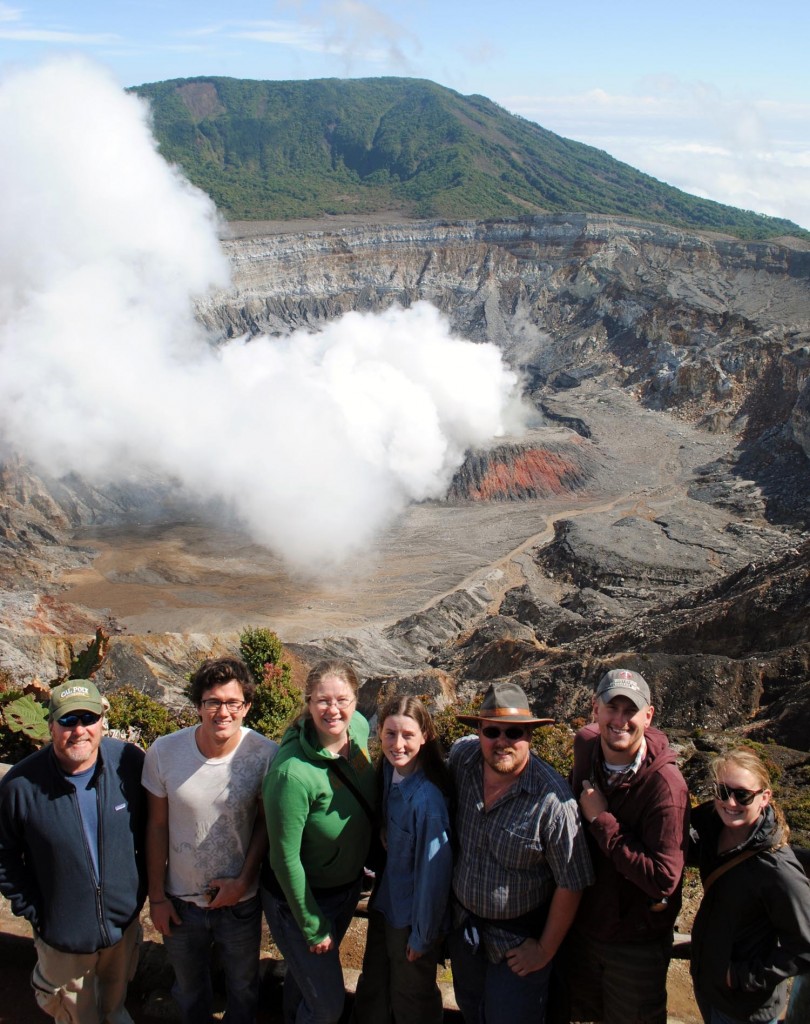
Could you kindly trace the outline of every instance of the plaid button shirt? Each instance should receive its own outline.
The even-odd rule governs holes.
[[[458,846],[452,890],[461,906],[481,918],[498,920],[519,917],[549,902],[556,887],[579,891],[593,883],[594,875],[576,801],[567,783],[547,764],[534,754],[514,785],[488,812],[484,810],[483,761],[477,736],[460,738],[452,747],[447,761],[457,789],[456,831]],[[489,924],[483,930],[482,938],[489,960],[500,963],[507,950],[519,945],[526,937]]]

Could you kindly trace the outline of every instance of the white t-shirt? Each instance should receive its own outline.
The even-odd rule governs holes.
[[[251,729],[242,727],[239,746],[222,758],[206,758],[198,749],[195,738],[197,725],[157,739],[146,752],[142,780],[144,787],[155,796],[168,799],[168,825],[169,847],[166,892],[201,906],[207,906],[206,888],[214,877],[237,877],[242,869],[254,825],[264,777],[279,745]],[[256,894],[258,883],[242,898],[247,899]]]

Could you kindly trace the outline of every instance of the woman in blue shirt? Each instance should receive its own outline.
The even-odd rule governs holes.
[[[452,869],[448,803],[452,787],[431,717],[419,697],[398,697],[388,702],[379,714],[379,733],[383,756],[379,766],[383,790],[384,840],[387,847],[387,863],[370,903],[368,935],[362,974],[357,987],[354,1014],[356,1024],[440,1024],[443,1018],[442,1000],[436,981],[437,962],[446,924]]]

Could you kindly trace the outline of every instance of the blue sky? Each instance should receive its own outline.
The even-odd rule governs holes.
[[[652,175],[695,194],[790,219],[810,229],[810,4],[796,0],[766,4],[749,0],[680,0],[669,4],[624,0],[619,4],[581,0],[574,6],[543,0],[407,0],[282,0],[214,2],[199,0],[0,0],[0,76],[6,67],[37,63],[53,55],[79,51],[102,64],[125,86],[179,77],[217,75],[261,79],[291,79],[393,75],[427,78],[465,94],[479,93],[565,137],[590,143]]]

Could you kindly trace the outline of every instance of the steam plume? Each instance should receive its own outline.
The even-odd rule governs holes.
[[[105,71],[82,60],[64,60],[6,74],[0,82],[0,137],[6,150],[0,165],[0,437],[6,450],[17,450],[52,476],[74,471],[97,483],[156,472],[175,479],[198,498],[226,500],[254,537],[295,565],[311,569],[337,563],[364,546],[410,501],[441,496],[466,450],[503,431],[517,382],[493,345],[475,345],[451,336],[447,322],[427,303],[377,316],[349,314],[317,334],[297,332],[284,339],[259,338],[214,348],[193,315],[195,297],[228,284],[227,264],[219,246],[213,204],[158,155],[143,101],[122,91]]]

